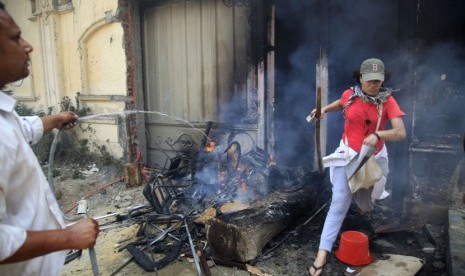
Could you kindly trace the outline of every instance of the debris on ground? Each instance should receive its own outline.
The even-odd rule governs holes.
[[[205,229],[211,219],[237,212],[247,212],[255,201],[264,199],[276,191],[292,193],[309,184],[311,172],[301,168],[285,168],[272,163],[264,151],[258,148],[246,153],[241,152],[239,143],[228,144],[211,155],[204,152],[191,154],[183,152],[171,158],[166,166],[145,172],[151,179],[143,185],[129,187],[122,182],[122,171],[99,165],[90,165],[89,169],[98,168],[91,174],[86,174],[84,179],[75,179],[61,175],[57,177],[56,185],[62,196],[59,201],[62,210],[70,210],[71,215],[75,210],[75,203],[84,198],[89,200],[89,214],[98,219],[101,231],[95,247],[101,275],[152,275],[155,270],[161,275],[308,275],[309,262],[315,258],[330,196],[329,184],[323,180],[319,184],[326,189],[319,190],[318,199],[311,207],[300,211],[299,217],[285,226],[264,245],[258,258],[247,262],[220,259],[211,251]],[[412,228],[409,221],[403,220],[396,203],[389,198],[379,202],[374,211],[363,215],[351,207],[341,231],[356,230],[368,234],[373,262],[365,267],[354,267],[355,271],[367,271],[370,267],[379,270],[391,270],[387,267],[400,254],[423,262],[416,275],[445,275],[445,226],[432,221],[425,221]],[[82,256],[76,256],[65,265],[63,275],[79,274],[92,275],[92,270],[88,252],[83,252]],[[341,263],[332,252],[324,270],[327,275],[340,275],[347,271],[347,265]],[[275,204],[270,206],[270,214],[281,214]],[[391,255],[391,262],[385,258]]]

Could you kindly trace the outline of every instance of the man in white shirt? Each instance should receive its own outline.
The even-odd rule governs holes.
[[[71,112],[65,112],[40,118],[36,116],[26,117],[20,117],[14,110],[16,101],[5,93],[0,91],[0,128],[2,134],[0,140],[0,275],[60,275],[67,251],[71,249],[85,249],[94,246],[99,231],[97,222],[92,219],[82,219],[70,227],[66,228],[58,205],[38,162],[36,157],[30,146],[40,140],[43,134],[55,128],[63,128],[68,129],[74,127],[78,116]],[[29,74],[29,53],[33,50],[32,46],[21,37],[21,31],[0,1],[0,89],[8,83],[23,79]]]

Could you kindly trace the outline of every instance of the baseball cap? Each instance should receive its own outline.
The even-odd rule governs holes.
[[[363,61],[360,68],[360,74],[361,74],[364,81],[378,80],[383,81],[384,81],[385,77],[385,68],[384,63],[380,60],[375,58],[371,58]]]

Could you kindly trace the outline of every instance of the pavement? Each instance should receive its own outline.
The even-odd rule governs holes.
[[[448,246],[447,257],[448,275],[453,276],[458,276],[465,275],[465,211],[464,207],[456,207],[454,208],[450,208],[448,214]]]

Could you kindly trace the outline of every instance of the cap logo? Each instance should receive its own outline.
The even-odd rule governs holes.
[[[377,71],[378,69],[378,64],[374,63],[373,65],[372,63],[372,69],[373,71]]]

